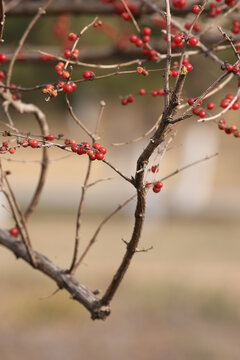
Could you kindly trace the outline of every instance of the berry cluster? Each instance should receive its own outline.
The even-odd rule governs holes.
[[[224,99],[221,100],[220,106],[223,108],[227,108],[232,100],[234,99],[234,96],[231,94],[227,94]],[[234,110],[238,110],[239,108],[239,104],[237,99],[230,108],[230,109]]]
[[[153,192],[158,193],[159,193],[162,187],[163,187],[163,183],[161,181],[157,181],[155,182],[151,182],[153,183],[147,182],[145,182],[145,187],[146,189],[151,187],[152,185],[152,188]],[[153,173],[157,173],[159,170],[158,165],[154,165],[147,171],[151,171]]]
[[[210,6],[209,17],[214,18],[221,13],[222,9],[222,8],[218,6],[214,3],[210,3],[209,8]]]
[[[65,143],[65,145],[71,145],[71,150],[79,155],[87,154],[88,155],[90,160],[93,161],[97,159],[98,160],[103,160],[106,153],[106,148],[97,143],[95,143],[91,146],[88,142],[85,142],[80,144],[72,143],[72,144],[70,143],[75,141],[73,140],[69,140],[71,141],[66,140]]]
[[[15,152],[15,148],[13,147],[9,147],[9,145],[7,141],[4,141],[2,144],[2,146],[0,146],[0,153],[4,153],[9,152],[10,154],[14,154]]]
[[[91,71],[87,70],[85,71],[84,71],[83,75],[82,75],[85,80],[93,80],[95,77],[95,73]]]
[[[144,88],[141,88],[136,95],[145,96],[143,95],[150,94],[154,97],[159,96],[164,96],[164,89],[162,89],[154,90],[149,93],[148,94]],[[121,100],[121,104],[124,106],[125,106],[130,103],[132,103],[136,100],[135,99],[133,95],[130,95]]]
[[[218,123],[218,127],[220,130],[224,130],[226,134],[233,134],[235,138],[240,138],[240,131],[235,125],[231,125],[230,127],[225,126],[226,124],[225,120],[224,119],[220,119]]]
[[[112,5],[114,9],[116,14],[120,16],[125,20],[127,21],[130,20],[130,17],[127,12],[123,4],[120,0],[102,0],[100,1],[104,4],[110,4]],[[137,15],[137,11],[136,6],[129,1],[127,0],[125,0],[125,2],[131,13],[135,16]]]
[[[193,31],[198,32],[201,30],[201,26],[197,23],[195,23],[193,27]],[[185,29],[188,30],[190,29],[191,25],[190,23],[186,23],[185,25]]]
[[[180,10],[185,8],[186,4],[186,0],[173,0],[172,4],[173,6],[174,7],[180,9]]]
[[[239,21],[233,21],[232,26],[232,30],[231,31],[235,34],[239,34],[240,32],[240,25]]]
[[[144,27],[140,38],[136,35],[134,34],[130,35],[129,40],[131,43],[135,44],[136,47],[141,48],[142,46],[142,55],[148,58],[148,60],[155,60],[157,56],[157,51],[151,48],[150,48],[148,44],[150,40],[151,30],[149,27]]]
[[[239,67],[229,64],[230,63],[226,63],[222,65],[221,64],[221,69],[223,70],[227,70],[229,72],[238,73],[240,69],[240,65],[237,66]]]

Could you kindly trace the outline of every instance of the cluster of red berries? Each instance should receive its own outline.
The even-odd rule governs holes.
[[[238,65],[238,67],[228,63],[221,65],[221,69],[223,70],[227,70],[229,72],[238,73],[240,69],[240,65]]]
[[[164,89],[160,89],[151,91],[151,93],[147,93],[145,89],[143,88],[139,89],[137,96],[138,95],[143,96],[147,94],[152,94],[150,95],[154,97],[159,96],[164,96]],[[133,103],[135,100],[134,96],[133,95],[129,95],[129,96],[121,100],[121,103],[124,107],[125,106],[129,103]]]
[[[180,9],[184,9],[186,5],[186,0],[173,0],[172,4],[173,6],[174,7]]]
[[[116,14],[120,16],[125,20],[127,21],[130,20],[130,17],[127,12],[123,4],[120,0],[102,0],[100,1],[104,4],[110,4],[112,5],[114,9]],[[131,13],[135,16],[137,15],[137,11],[136,6],[129,1],[125,0],[125,2]]]
[[[15,148],[13,147],[9,147],[9,145],[7,141],[4,141],[2,144],[1,148],[0,146],[0,153],[4,153],[9,152],[10,154],[14,154],[15,152]]]
[[[14,227],[10,229],[9,232],[12,236],[16,237],[17,236],[19,232],[17,228],[15,227]]]
[[[161,188],[163,187],[163,183],[159,181],[153,183],[147,182],[145,184],[145,188],[149,188],[151,185],[152,187],[153,192],[157,193],[160,192]],[[149,171],[151,171],[153,173],[157,173],[159,170],[158,165],[153,165]]]
[[[224,99],[221,100],[220,106],[223,108],[227,108],[232,100],[234,99],[234,96],[231,94],[227,94]],[[234,110],[238,110],[239,108],[238,98],[232,105],[230,108],[230,109]]]
[[[155,60],[157,56],[157,54],[156,50],[149,48],[148,44],[150,40],[151,29],[148,27],[144,27],[142,31],[141,38],[138,38],[138,36],[134,34],[130,35],[129,40],[131,43],[135,44],[136,47],[141,48],[142,48],[142,55],[148,58],[148,60]]]
[[[224,119],[220,119],[218,123],[218,127],[220,130],[224,130],[226,134],[233,134],[235,138],[240,138],[240,130],[234,125],[229,126],[231,127],[225,127],[226,123]]]
[[[233,21],[232,26],[232,30],[231,31],[235,34],[239,34],[240,32],[240,23],[237,21]]]
[[[65,145],[71,145],[71,150],[79,155],[87,154],[88,155],[90,160],[93,161],[97,159],[98,160],[103,160],[106,153],[106,148],[97,143],[95,143],[91,146],[88,142],[83,142],[85,143],[79,144],[74,143],[70,144],[75,140],[69,140],[71,141],[66,140],[65,143]]]
[[[195,105],[197,106],[193,108],[192,111],[193,114],[200,117],[201,118],[205,118],[206,114],[206,111],[203,109],[199,107],[202,105],[202,101],[200,101]],[[193,105],[196,99],[192,98],[190,98],[188,99],[188,103],[191,107]],[[212,110],[214,108],[214,104],[212,103],[208,103],[208,109],[210,110],[212,106]]]
[[[82,75],[85,80],[93,80],[95,77],[95,73],[91,71],[87,70],[85,71],[84,71],[83,75]]]
[[[235,4],[235,0],[225,0],[225,4],[230,7],[231,7]]]
[[[214,18],[221,13],[222,9],[222,8],[218,6],[214,3],[210,3],[209,7],[210,9],[209,13],[209,17]],[[216,1],[220,2],[217,0],[216,0]]]
[[[193,31],[198,32],[201,30],[201,26],[197,23],[195,23],[193,27]],[[191,25],[190,23],[186,23],[185,25],[185,29],[188,30],[190,29]]]

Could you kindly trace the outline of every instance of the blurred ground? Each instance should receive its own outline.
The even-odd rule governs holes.
[[[39,273],[32,270],[20,260],[18,262],[7,250],[0,248],[0,281],[1,285],[0,302],[0,357],[5,360],[21,360],[80,359],[90,359],[108,360],[112,359],[189,360],[240,359],[239,337],[240,323],[240,311],[239,307],[240,289],[238,278],[240,271],[240,246],[239,242],[240,224],[238,220],[212,220],[188,218],[165,218],[153,223],[148,221],[140,244],[145,247],[153,245],[154,249],[146,253],[136,254],[134,261],[112,304],[112,314],[105,322],[91,321],[86,310],[70,299],[65,292],[59,292],[54,297],[45,298],[55,290],[55,285]],[[79,280],[93,289],[99,288],[104,290],[121,258],[124,248],[121,237],[128,239],[131,227],[127,216],[120,216],[111,221],[101,234],[98,241],[89,257],[79,270],[77,276]],[[72,213],[56,213],[52,215],[42,212],[33,218],[31,230],[36,248],[40,251],[47,249],[48,257],[64,268],[69,263],[73,244],[74,217]],[[98,214],[87,214],[82,237],[82,250],[102,215]],[[120,226],[123,231],[118,236]]]

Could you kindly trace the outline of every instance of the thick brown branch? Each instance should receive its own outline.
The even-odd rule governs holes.
[[[110,313],[110,309],[107,307],[101,307],[99,301],[93,293],[87,288],[68,275],[64,274],[64,272],[47,258],[34,250],[34,254],[38,265],[37,269],[56,282],[57,286],[61,289],[67,290],[70,294],[72,298],[82,304],[91,314],[92,319],[105,319]],[[10,236],[8,232],[0,229],[0,244],[4,246],[14,253],[17,258],[21,258],[25,261],[31,266],[31,263],[25,247],[23,243],[14,239],[14,238]]]

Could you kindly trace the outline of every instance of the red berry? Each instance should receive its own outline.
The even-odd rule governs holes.
[[[129,21],[131,18],[127,12],[122,12],[121,16],[125,21]]]
[[[71,50],[68,49],[64,51],[64,55],[66,58],[70,58],[71,56]]]
[[[38,141],[35,139],[31,139],[30,138],[29,143],[32,148],[37,148],[38,146]]]
[[[234,110],[238,110],[239,109],[239,105],[237,101],[235,102],[234,103],[231,108]]]
[[[224,130],[226,134],[231,134],[231,130],[230,127],[226,127]]]
[[[191,64],[186,64],[185,66],[188,72],[190,72],[193,68]]]
[[[226,65],[226,69],[229,73],[230,72],[233,70],[233,65],[229,64]]]
[[[91,76],[91,72],[87,70],[85,72],[84,70],[83,77],[84,79],[89,80]]]
[[[157,91],[157,95],[160,96],[164,96],[164,89],[158,89]]]
[[[151,171],[154,173],[159,171],[158,167],[154,165],[151,167]]]
[[[22,141],[22,146],[26,148],[26,146],[27,148],[29,144],[28,141],[27,142],[24,138]]]
[[[142,88],[143,89],[139,89],[139,95],[141,95],[141,96],[146,94],[146,90]]]
[[[163,183],[159,181],[160,182],[156,182],[154,186],[160,189],[163,187]]]
[[[143,35],[145,36],[141,36],[143,37],[141,38],[143,42],[144,43],[148,43],[150,41],[150,37],[146,35]]]
[[[132,34],[129,38],[130,42],[133,43],[137,43],[135,42],[139,39],[138,38],[136,35]]]
[[[0,62],[2,63],[6,61],[7,60],[7,56],[5,54],[1,53],[0,54]]]
[[[9,231],[12,236],[17,236],[18,234],[18,229],[16,228],[11,228]]]
[[[192,36],[189,40],[188,42],[190,46],[196,46],[198,43],[198,39],[196,37]]]
[[[143,42],[141,39],[137,39],[135,43],[136,46],[138,47],[142,47],[143,43]]]
[[[145,27],[144,29],[143,27],[142,34],[148,36],[151,34],[151,29],[149,27]]]
[[[151,93],[152,96],[154,97],[158,95],[157,91],[155,90],[154,89]]]
[[[131,94],[129,97],[128,95],[127,102],[130,103],[134,102],[135,99],[134,98]]]
[[[208,110],[210,110],[214,109],[215,105],[213,104],[215,103],[209,102],[207,105]]]
[[[76,144],[74,144],[71,146],[71,150],[74,152],[77,152],[79,148],[80,147]]]
[[[231,125],[230,128],[230,132],[233,133],[237,130],[237,127],[235,125]]]
[[[104,158],[104,154],[102,153],[96,153],[95,157],[96,157],[97,160],[103,160]]]
[[[71,41],[76,41],[77,39],[77,35],[74,33],[69,33],[68,36],[68,40]]]
[[[79,155],[86,154],[86,151],[84,146],[83,145],[79,147],[77,151],[77,152]]]
[[[127,99],[123,99],[121,102],[121,103],[123,106],[127,105],[128,102]]]
[[[94,143],[93,146],[94,149],[99,150],[101,146],[99,143]]]
[[[199,24],[197,23],[193,26],[193,30],[196,32],[200,31],[201,28]]]
[[[63,85],[63,89],[65,93],[71,93],[73,91],[73,87],[72,87],[71,83],[68,83]]]
[[[177,35],[175,35],[173,39],[176,44],[178,44],[182,42],[182,35],[181,37],[178,33]]]
[[[77,86],[76,83],[72,82],[70,82],[70,84],[72,88],[72,90],[75,90]]]
[[[101,151],[99,152],[105,155],[107,151],[105,147],[100,147],[99,151]]]
[[[227,108],[229,104],[229,103],[228,99],[223,99],[220,104],[221,107],[223,108]]]
[[[69,72],[65,70],[65,71],[62,72],[62,78],[65,80],[69,78],[70,77],[70,73]]]
[[[177,77],[177,73],[176,70],[173,69],[172,71],[172,75],[175,79]]]
[[[199,117],[204,118],[206,116],[206,112],[204,110],[200,110],[198,114]]]
[[[193,5],[192,8],[192,12],[195,14],[199,14],[199,13],[201,10],[201,8],[197,5]]]
[[[14,154],[15,152],[15,148],[9,148],[9,152],[10,154]]]
[[[188,103],[191,107],[192,106],[195,100],[194,98],[190,98],[188,99]]]
[[[153,188],[153,192],[158,193],[159,193],[161,189],[159,188],[154,186]]]
[[[0,71],[0,79],[4,79],[5,77],[5,75],[3,71]]]

